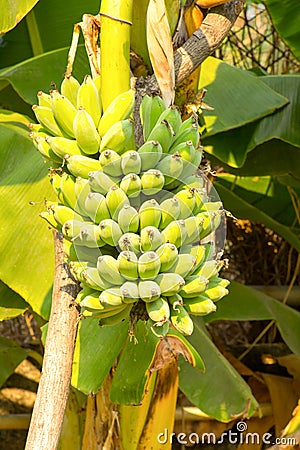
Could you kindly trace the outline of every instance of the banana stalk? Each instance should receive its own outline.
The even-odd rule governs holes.
[[[101,66],[101,84],[102,102],[104,111],[114,99],[120,94],[130,89],[130,33],[132,22],[132,8],[133,0],[102,0],[100,9],[101,23],[101,32],[100,36],[101,44],[100,62]]]

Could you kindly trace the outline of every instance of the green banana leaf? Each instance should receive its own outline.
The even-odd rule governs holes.
[[[27,302],[15,292],[2,282],[0,280],[0,321],[11,319],[18,316],[23,313],[27,310],[29,306]]]
[[[99,11],[101,0],[91,0],[87,3],[84,3],[80,0],[67,0],[63,2],[59,0],[51,0],[51,2],[47,1],[40,1],[26,18],[19,23],[15,28],[2,37],[2,44],[0,50],[0,67],[6,67],[41,53],[64,47],[70,46],[71,42],[74,24],[81,21],[83,14],[88,13],[96,15]],[[52,69],[49,65],[48,70]]]
[[[71,385],[77,389],[86,394],[93,392],[97,392],[103,381],[113,365],[115,360],[119,354],[127,338],[129,325],[128,320],[124,321],[117,325],[99,327],[97,319],[82,319],[78,329],[74,354],[73,363]]]
[[[216,348],[204,327],[202,319],[198,318],[193,318],[195,327],[193,333],[188,339],[202,357],[206,368],[205,374],[198,371],[185,361],[181,359],[179,361],[179,386],[181,390],[193,404],[210,416],[222,422],[227,422],[231,421],[233,416],[237,416],[246,414],[249,418],[258,407],[258,405],[247,384]]]
[[[39,89],[48,92],[51,88],[51,83],[55,84],[59,87],[63,79],[63,70],[66,66],[68,52],[68,48],[64,48],[49,52],[39,56],[28,59],[11,67],[0,70],[0,80],[8,81],[21,98],[27,103],[32,104],[37,102],[36,96]],[[90,73],[88,62],[84,46],[79,46],[74,67],[74,76],[81,81],[85,74]],[[0,93],[0,102],[1,100],[1,91]]]
[[[247,320],[275,320],[282,337],[293,353],[300,356],[300,313],[292,308],[269,296],[253,288],[248,287],[236,282],[231,282],[229,289],[229,294],[221,301],[217,305],[217,311],[205,318],[206,322],[210,322],[218,320],[236,320],[240,321]]]
[[[298,123],[298,118],[300,114],[300,77],[295,75],[283,75],[281,76],[264,76],[258,78],[269,87],[289,99],[289,103],[283,108],[276,112],[250,124],[211,136],[207,135],[203,136],[204,149],[211,155],[226,164],[226,170],[241,175],[271,175],[291,173],[300,176],[299,156],[300,134]]]
[[[0,33],[6,33],[17,25],[22,19],[36,4],[39,0],[0,0],[0,8],[1,12],[0,19]]]
[[[44,318],[48,318],[51,299],[51,292],[54,270],[53,240],[52,235],[47,226],[39,217],[39,213],[45,209],[43,203],[45,198],[52,200],[56,199],[47,176],[47,166],[34,147],[28,135],[27,126],[29,119],[19,114],[6,111],[0,111],[1,156],[0,163],[0,231],[1,235],[0,250],[2,257],[2,263],[0,269],[0,279],[31,305],[32,309]],[[29,202],[35,202],[33,207]]]
[[[139,321],[135,327],[134,338],[128,335],[125,346],[121,354],[114,377],[110,393],[111,400],[115,403],[128,404],[136,405],[140,404],[144,393],[145,383],[146,385],[150,365],[151,365],[159,339],[144,322]]]
[[[21,347],[14,341],[0,336],[0,362],[1,360],[0,369],[0,387],[7,379],[13,372],[16,367],[27,357],[27,351]]]
[[[239,219],[245,219],[264,224],[267,227],[276,232],[289,242],[298,251],[300,251],[299,229],[294,230],[290,227],[282,224],[263,211],[254,206],[236,193],[231,190],[220,183],[216,181],[215,186],[226,209]]]
[[[300,31],[299,27],[300,15],[299,2],[296,0],[263,0],[263,3],[266,7],[271,17],[273,24],[280,36],[286,43],[290,48],[298,59],[300,59]]]

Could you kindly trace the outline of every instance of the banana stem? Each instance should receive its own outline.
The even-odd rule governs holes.
[[[115,97],[123,92],[127,91],[130,87],[130,32],[132,21],[132,10],[133,0],[102,0],[100,9],[101,25],[100,39],[101,43],[100,48],[101,83],[102,101],[104,111]]]

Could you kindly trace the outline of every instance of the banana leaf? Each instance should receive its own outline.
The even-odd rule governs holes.
[[[39,213],[44,210],[43,199],[54,200],[55,197],[47,176],[47,165],[35,149],[28,135],[27,126],[29,119],[19,114],[6,111],[0,111],[1,156],[0,163],[0,231],[1,235],[0,250],[2,257],[2,263],[0,269],[0,279],[31,305],[32,309],[44,318],[48,318],[51,299],[51,292],[54,270],[53,240],[52,235],[47,226],[39,217]],[[29,203],[34,202],[34,207]]]
[[[38,0],[1,0],[0,3],[1,16],[0,17],[0,34],[5,33],[15,27],[30,10],[34,7]]]
[[[2,282],[0,280],[0,321],[11,319],[18,316],[23,313],[27,310],[29,306],[27,302],[21,297]]]
[[[253,288],[248,287],[236,282],[231,282],[229,289],[229,294],[221,301],[217,305],[217,311],[214,313],[205,317],[205,322],[210,322],[218,320],[236,320],[240,321],[247,320],[275,320],[282,337],[293,353],[300,356],[300,313],[292,308],[269,296]]]
[[[16,367],[27,357],[27,351],[21,347],[14,341],[0,336],[0,362],[1,360],[0,369],[0,387],[7,379],[13,372]]]

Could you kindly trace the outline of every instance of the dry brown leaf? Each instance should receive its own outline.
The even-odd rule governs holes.
[[[294,389],[298,394],[300,397],[300,358],[294,354],[284,356],[276,358],[278,362],[281,366],[286,367],[286,368],[289,373],[293,377],[293,381]]]
[[[172,38],[168,21],[164,0],[150,0],[149,3],[147,13],[147,42],[149,54],[153,69],[164,101],[167,107],[171,105],[174,101],[175,93],[175,76]]]

